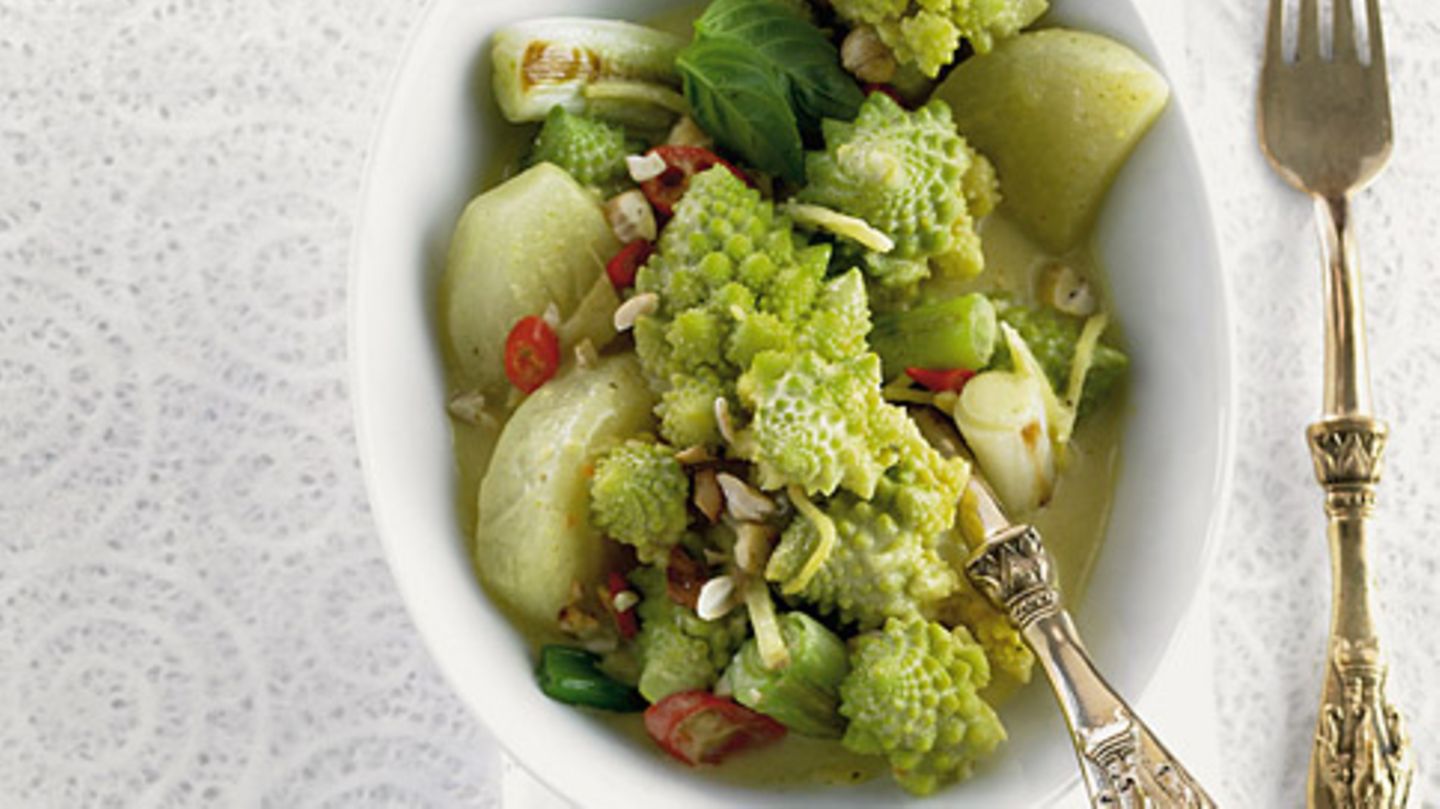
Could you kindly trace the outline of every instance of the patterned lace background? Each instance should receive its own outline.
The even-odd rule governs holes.
[[[352,444],[344,352],[345,248],[365,149],[392,69],[423,4],[418,0],[8,0],[0,5],[0,806],[260,805],[265,806],[497,806],[499,765],[492,741],[447,691],[418,643],[378,553]],[[1319,401],[1319,298],[1309,206],[1271,179],[1253,145],[1253,76],[1264,2],[1148,0],[1184,30],[1171,54],[1205,146],[1236,298],[1240,393],[1239,453],[1226,543],[1213,578],[1215,656],[1225,775],[1216,790],[1227,806],[1295,806],[1305,766],[1325,623],[1328,575],[1301,429]],[[1379,405],[1395,427],[1376,545],[1397,698],[1408,710],[1430,795],[1440,778],[1440,701],[1429,686],[1440,673],[1440,608],[1433,597],[1440,547],[1428,533],[1440,518],[1440,272],[1440,162],[1435,143],[1440,3],[1394,0],[1389,28],[1400,141],[1394,170],[1360,204]]]

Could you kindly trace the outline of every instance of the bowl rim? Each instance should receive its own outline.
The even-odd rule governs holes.
[[[424,583],[415,576],[394,538],[398,536],[376,482],[374,423],[362,397],[363,383],[359,293],[367,264],[363,246],[371,219],[378,162],[395,131],[396,101],[408,77],[407,69],[439,10],[452,0],[426,0],[391,68],[368,137],[352,208],[352,229],[347,243],[346,310],[346,381],[358,458],[368,506],[387,568],[424,649],[454,696],[486,731],[505,756],[545,787],[573,802],[581,800],[561,783],[553,782],[515,750],[505,735],[492,728],[477,704],[467,697],[454,661],[435,632],[428,629],[416,606],[424,600]],[[1155,37],[1151,17],[1140,0],[1117,0],[1134,10],[1142,39],[1124,43],[1141,53],[1165,78],[1170,87],[1169,103],[1162,116],[1177,118],[1196,170],[1196,198],[1204,217],[1200,235],[1214,257],[1213,270],[1219,306],[1213,315],[1221,345],[1216,348],[1218,393],[1221,406],[1217,416],[1214,473],[1209,492],[1212,508],[1204,530],[1196,575],[1188,577],[1174,632],[1170,632],[1135,692],[1123,695],[1132,706],[1140,706],[1153,688],[1156,675],[1174,653],[1182,626],[1193,618],[1213,570],[1230,511],[1235,452],[1238,381],[1236,371],[1235,292],[1218,235],[1210,169],[1202,157],[1187,95],[1175,82],[1171,62]],[[1078,769],[1042,799],[1041,805],[1050,806],[1073,791],[1081,781]],[[487,606],[498,611],[486,593]]]

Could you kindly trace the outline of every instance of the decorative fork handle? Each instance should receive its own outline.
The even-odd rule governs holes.
[[[1313,809],[1399,809],[1407,804],[1414,767],[1403,719],[1385,696],[1387,668],[1380,651],[1370,594],[1371,584],[1366,552],[1366,521],[1373,509],[1388,430],[1372,413],[1361,285],[1347,198],[1317,199],[1317,214],[1325,264],[1326,342],[1325,416],[1306,431],[1317,478],[1324,490],[1332,568],[1332,621],[1320,706],[1307,783],[1307,803]]]
[[[1063,606],[1052,576],[1053,565],[1037,530],[1022,524],[993,539],[975,553],[965,567],[973,584],[1018,627],[1041,664],[1064,714],[1093,807],[1112,809],[1213,809],[1214,802],[1099,673],[1084,648],[1070,616]]]

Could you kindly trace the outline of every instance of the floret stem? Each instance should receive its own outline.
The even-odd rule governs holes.
[[[972,293],[939,302],[921,305],[905,311],[877,315],[869,340],[882,359],[886,376],[894,377],[908,368],[977,370],[986,366],[994,353],[998,331],[995,306],[982,293]]]
[[[792,595],[801,591],[807,586],[829,557],[837,542],[837,534],[834,522],[812,502],[800,486],[791,484],[786,490],[791,502],[801,514],[813,524],[817,532],[818,538],[815,549],[796,575],[782,584],[782,592],[788,595]]]

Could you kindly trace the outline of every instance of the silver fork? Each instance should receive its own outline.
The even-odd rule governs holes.
[[[1315,198],[1325,269],[1326,321],[1326,373],[1323,417],[1307,431],[1317,479],[1325,490],[1333,585],[1331,630],[1321,702],[1307,782],[1307,802],[1310,807],[1405,807],[1414,770],[1402,717],[1385,696],[1386,665],[1381,655],[1370,596],[1371,583],[1366,558],[1366,520],[1373,507],[1387,433],[1387,425],[1373,416],[1360,279],[1350,209],[1351,195],[1369,184],[1387,164],[1392,145],[1391,115],[1379,0],[1365,0],[1368,47],[1361,52],[1351,0],[1334,0],[1329,43],[1325,42],[1318,0],[1299,0],[1298,41],[1292,55],[1286,52],[1283,30],[1285,0],[1271,0],[1266,51],[1260,86],[1259,123],[1261,145],[1273,166],[1288,182]]]

